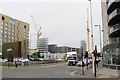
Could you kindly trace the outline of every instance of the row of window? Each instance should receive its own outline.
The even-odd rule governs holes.
[[[15,37],[13,36],[8,35],[10,36],[7,35],[4,35],[3,38],[11,39],[15,39]]]

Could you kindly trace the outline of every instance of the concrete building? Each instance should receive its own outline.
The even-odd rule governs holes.
[[[102,0],[102,6],[101,4],[102,8],[103,24],[103,39],[104,43],[103,50],[103,66],[106,67],[113,69],[120,69],[120,0]]]
[[[28,41],[29,33],[29,24],[25,22],[21,21],[17,19],[15,19],[11,17],[0,13],[0,18],[1,16],[0,21],[0,53],[4,54],[2,55],[7,54],[6,51],[5,51],[2,49],[4,44],[4,48],[8,47],[8,45],[11,44],[13,45],[9,46],[9,48],[15,48],[13,49],[14,51],[16,47],[15,46],[17,42],[20,42],[21,43],[21,47],[18,48],[21,48],[21,54],[27,54],[28,52],[29,39]],[[6,55],[5,57],[7,57]]]
[[[82,39],[80,44],[83,49],[84,54],[86,50],[86,41],[83,40]]]
[[[57,53],[63,53],[72,52],[76,51],[77,53],[79,50],[79,48],[75,48],[66,46],[60,46],[62,47],[57,47]]]
[[[43,53],[48,53],[48,38],[39,38],[37,42],[37,46],[38,52]]]
[[[51,53],[57,53],[57,44],[50,44],[52,45],[48,45],[48,51]]]

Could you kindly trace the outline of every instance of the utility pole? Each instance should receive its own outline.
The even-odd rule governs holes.
[[[92,18],[92,6],[91,1],[93,0],[87,0],[90,1],[90,11],[91,23],[91,41],[92,49],[92,53],[94,51],[94,47],[93,38],[93,31]],[[94,73],[94,54],[92,54],[92,58],[93,62],[92,61],[93,69],[93,75]]]

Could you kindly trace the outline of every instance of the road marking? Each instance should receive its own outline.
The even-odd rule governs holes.
[[[50,67],[62,65],[64,64],[52,64],[54,65],[50,65],[40,66],[43,67]]]
[[[78,70],[76,70],[72,72],[71,71],[70,75],[75,76],[74,73]]]

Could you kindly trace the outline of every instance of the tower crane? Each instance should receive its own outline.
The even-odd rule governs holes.
[[[41,26],[39,29],[38,31],[38,29],[35,22],[34,18],[31,14],[31,17],[32,19],[37,32],[36,36],[37,34],[37,42],[38,40],[42,34],[41,30]]]

